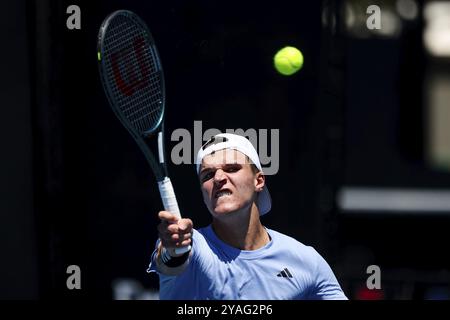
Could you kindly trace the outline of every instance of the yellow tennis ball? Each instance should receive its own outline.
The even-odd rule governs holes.
[[[304,60],[302,53],[296,48],[290,46],[286,46],[277,52],[274,58],[274,65],[277,71],[282,74],[287,76],[293,74],[302,68]]]

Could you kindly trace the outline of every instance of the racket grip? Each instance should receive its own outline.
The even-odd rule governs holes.
[[[165,210],[175,215],[179,218],[181,218],[181,216],[178,205],[173,187],[171,181],[169,177],[165,177],[162,181],[158,181],[158,185],[161,197]],[[191,246],[187,246],[183,247],[175,248],[175,254],[182,254],[189,251],[191,248]]]

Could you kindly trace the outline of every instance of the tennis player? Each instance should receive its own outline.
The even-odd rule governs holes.
[[[263,226],[259,218],[271,210],[271,200],[258,155],[250,141],[244,137],[233,134],[220,134],[211,138],[198,152],[196,166],[204,201],[212,217],[212,222],[209,226],[197,230],[190,219],[178,219],[168,211],[160,211],[159,216],[161,222],[158,226],[159,236],[148,272],[156,271],[160,278],[160,299],[216,299],[225,300],[250,299],[254,300],[309,299],[347,299],[330,267],[316,250],[288,236]],[[191,251],[181,254],[175,254],[175,247],[192,245]]]

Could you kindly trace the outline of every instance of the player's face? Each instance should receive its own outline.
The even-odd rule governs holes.
[[[256,198],[257,191],[261,190],[264,184],[264,179],[258,178],[261,174],[255,174],[252,169],[248,159],[245,155],[236,150],[224,149],[204,157],[202,163],[199,177],[204,201],[208,209],[214,217],[219,217],[234,212],[245,211],[249,209]]]

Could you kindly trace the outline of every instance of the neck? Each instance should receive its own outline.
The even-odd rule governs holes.
[[[267,244],[270,240],[267,232],[261,223],[259,212],[255,204],[253,204],[250,209],[250,210],[245,213],[236,214],[232,216],[228,216],[223,219],[213,218],[212,226],[217,236],[224,242],[233,247],[243,250],[255,250],[260,248]]]

